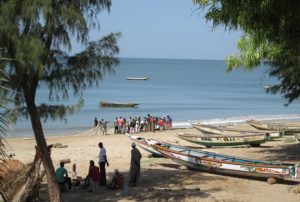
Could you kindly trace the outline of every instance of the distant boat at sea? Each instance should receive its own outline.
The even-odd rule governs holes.
[[[147,80],[150,78],[148,77],[128,77],[125,79],[130,80]]]
[[[262,89],[263,88],[267,90],[272,87],[269,85],[262,85]]]
[[[126,103],[116,102],[112,102],[100,101],[99,105],[102,107],[116,107],[114,108],[120,107],[124,107],[125,109],[125,107],[129,108],[130,106],[130,108],[137,107],[138,103]]]

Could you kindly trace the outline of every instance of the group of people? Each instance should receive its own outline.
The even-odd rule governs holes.
[[[142,131],[149,132],[154,132],[157,130],[163,130],[167,129],[167,130],[171,129],[172,125],[172,118],[168,115],[164,117],[153,116],[149,114],[147,115],[142,118],[139,116],[133,118],[131,117],[127,119],[123,117],[116,117],[114,124],[114,133],[117,134],[121,134],[130,133],[130,134],[134,133],[138,133]]]
[[[94,161],[90,159],[89,165],[88,174],[85,180],[84,184],[88,189],[89,193],[90,192],[94,191],[98,185],[102,186],[106,186],[109,188],[114,190],[123,189],[124,183],[124,175],[117,169],[114,170],[114,174],[111,183],[107,184],[106,175],[106,165],[108,168],[109,164],[107,157],[106,150],[101,141],[98,145],[100,149],[99,154],[99,167],[96,166]],[[131,159],[130,170],[129,175],[128,186],[136,186],[140,175],[140,161],[142,157],[140,151],[136,148],[136,144],[132,141],[131,148],[132,146],[131,155]],[[64,167],[64,162],[60,162],[60,167],[56,169],[56,179],[59,185],[65,186],[67,184],[69,189],[73,188],[72,187],[71,179],[68,175],[67,171]]]
[[[107,124],[110,122],[103,120],[105,119],[98,120],[97,117],[95,117],[94,122],[94,131],[95,135],[97,135],[99,130],[100,132],[100,134],[105,135],[107,135]]]

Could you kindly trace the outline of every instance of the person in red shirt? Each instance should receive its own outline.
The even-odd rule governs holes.
[[[159,118],[158,122],[158,126],[159,126],[161,132],[163,130],[164,122],[162,118]]]
[[[88,191],[90,192],[95,191],[96,187],[100,182],[100,176],[99,167],[95,166],[94,162],[92,159],[90,162],[89,173],[88,172],[89,181],[89,187]]]

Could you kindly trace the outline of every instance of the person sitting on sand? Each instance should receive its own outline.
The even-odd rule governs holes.
[[[88,176],[87,176],[89,180],[89,187],[88,191],[90,192],[95,191],[96,187],[100,182],[100,176],[99,167],[95,166],[95,164],[93,160],[91,160],[90,163]]]
[[[63,185],[68,184],[69,189],[71,189],[71,179],[72,178],[68,177],[68,173],[66,169],[64,167],[64,162],[61,162],[60,165],[60,167],[56,169],[56,179],[59,185]]]
[[[114,171],[114,175],[112,180],[108,187],[113,190],[116,190],[123,189],[124,182],[124,178],[123,174],[120,173],[118,169],[115,169]]]

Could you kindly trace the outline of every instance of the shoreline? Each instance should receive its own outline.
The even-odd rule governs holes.
[[[190,123],[191,122],[201,122],[205,124],[216,124],[220,125],[233,124],[242,124],[246,122],[247,120],[254,119],[264,121],[262,120],[279,121],[285,121],[300,122],[300,114],[279,114],[277,115],[259,115],[255,116],[251,115],[247,116],[229,117],[222,118],[202,119],[191,120],[179,121],[174,121],[173,124],[173,128],[177,129],[184,128],[182,129],[190,128],[192,127]],[[76,135],[89,132],[93,128],[89,127],[79,127],[83,129],[81,130],[73,130],[69,127],[68,129],[63,129],[62,128],[63,132],[57,133],[53,133],[49,132],[49,129],[45,128],[44,129],[45,137],[67,136],[72,135]],[[26,129],[31,131],[26,134],[10,134],[12,129],[9,130],[7,135],[4,137],[7,139],[20,137],[21,138],[27,138],[34,137],[31,127],[30,129]],[[108,126],[108,130],[113,130],[113,126],[109,127]],[[59,128],[55,128],[54,130],[60,130]],[[28,134],[28,133],[32,133],[33,134]]]

